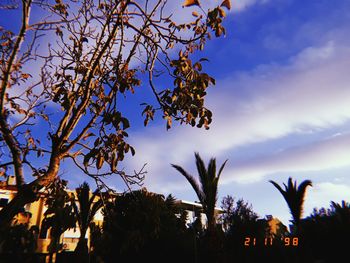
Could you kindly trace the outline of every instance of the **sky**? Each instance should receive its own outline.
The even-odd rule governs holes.
[[[329,207],[330,201],[350,200],[350,73],[350,38],[348,31],[350,24],[350,0],[311,0],[307,1],[291,0],[235,0],[224,23],[227,33],[226,37],[212,40],[207,44],[202,55],[209,59],[204,69],[216,79],[216,86],[208,89],[206,105],[214,113],[213,122],[209,130],[177,125],[167,131],[161,116],[144,128],[139,104],[144,100],[144,93],[136,91],[136,95],[125,110],[125,115],[131,119],[131,127],[129,131],[129,142],[136,148],[136,156],[127,158],[122,164],[126,171],[138,170],[145,162],[147,173],[144,185],[150,191],[166,194],[173,194],[176,198],[191,201],[197,200],[195,193],[184,177],[169,165],[177,163],[196,177],[194,152],[199,152],[206,164],[212,156],[216,158],[218,166],[228,159],[219,184],[218,206],[225,195],[243,199],[252,204],[253,210],[263,217],[268,214],[278,218],[286,224],[291,217],[286,204],[279,192],[268,181],[273,180],[281,184],[291,177],[299,183],[307,179],[313,181],[313,188],[308,188],[305,203],[304,217],[309,215],[314,207]],[[185,19],[196,7],[181,9],[181,1],[171,1],[170,9],[178,19]],[[77,175],[70,179],[70,186],[75,187],[85,178],[69,163],[64,163],[62,169],[63,176],[73,172]],[[117,190],[122,191],[125,187],[117,178],[111,178],[106,181]],[[9,22],[0,18],[1,26]],[[210,1],[201,0],[204,6]],[[220,1],[212,1],[208,4],[214,4]]]
[[[287,225],[290,218],[288,207],[279,192],[268,181],[273,180],[281,184],[291,177],[299,183],[309,178],[313,183],[313,187],[307,189],[304,216],[309,215],[314,207],[329,207],[330,201],[350,200],[350,77],[348,73],[350,66],[350,50],[348,32],[350,24],[350,1],[311,1],[272,0],[268,1],[233,1],[233,9],[229,14],[225,23],[227,34],[226,38],[216,39],[210,42],[204,51],[206,56],[210,61],[206,68],[216,79],[217,85],[208,91],[207,104],[214,114],[214,120],[209,131],[182,126],[166,131],[163,122],[155,122],[150,127],[137,129],[131,132],[131,142],[137,149],[136,157],[128,160],[126,167],[139,167],[146,162],[148,174],[144,184],[149,190],[166,194],[172,193],[178,198],[192,201],[197,200],[193,190],[184,177],[171,167],[171,163],[180,165],[196,177],[194,153],[197,150],[207,163],[211,157],[215,157],[219,166],[228,158],[227,164],[220,179],[218,205],[224,196],[231,195],[237,199],[242,198],[252,204],[254,210],[262,217],[269,214],[279,218]]]

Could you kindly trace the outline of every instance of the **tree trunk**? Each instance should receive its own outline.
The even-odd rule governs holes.
[[[86,263],[90,262],[89,261],[89,254],[88,249],[87,240],[85,237],[87,229],[83,230],[82,229],[81,235],[78,242],[75,252],[77,262]]]
[[[40,177],[34,181],[28,184],[23,185],[18,191],[16,195],[0,212],[0,231],[7,226],[10,225],[13,218],[20,210],[25,204],[33,202],[37,200],[39,192],[42,188],[48,186],[54,179],[57,175],[59,170],[60,160],[59,156],[52,156],[50,160],[49,168],[45,175]]]

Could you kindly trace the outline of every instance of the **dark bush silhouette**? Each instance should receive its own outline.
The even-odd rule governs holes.
[[[194,237],[193,232],[186,228],[185,222],[176,216],[169,202],[161,195],[150,193],[145,190],[141,190],[125,194],[116,198],[115,202],[109,205],[104,211],[105,215],[103,227],[102,239],[103,247],[100,247],[99,256],[106,262],[136,262],[139,257],[145,262],[180,262],[185,259],[193,262],[194,252]]]
[[[28,228],[28,225],[24,224],[21,224],[12,226],[4,233],[5,239],[1,246],[1,251],[3,252],[16,254],[17,253],[31,253],[35,252],[38,230],[39,229],[35,226]]]
[[[27,224],[20,224],[11,226],[6,229],[3,229],[3,232],[1,234],[3,237],[2,242],[0,245],[0,262],[37,262],[34,254],[37,247],[37,239],[39,230],[37,226],[33,226],[29,228]]]
[[[318,210],[315,208],[312,214],[301,222],[303,229],[302,235],[310,255],[314,261],[325,262],[346,262],[344,261],[348,256],[348,251],[350,244],[349,235],[350,237],[350,204],[344,201],[340,204],[333,202],[332,201],[329,209],[322,208]]]
[[[258,220],[258,215],[253,210],[252,206],[240,198],[236,203],[234,198],[229,195],[223,198],[221,206],[224,212],[221,218],[226,231],[225,238],[225,257],[227,262],[233,261],[238,262],[246,262],[251,256],[251,250],[244,246],[244,242],[247,237],[263,240],[269,231],[269,227],[266,221]]]

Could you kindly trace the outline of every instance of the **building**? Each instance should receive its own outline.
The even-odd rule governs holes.
[[[44,191],[42,191],[37,201],[27,204],[20,213],[17,214],[13,221],[13,224],[28,224],[29,227],[34,226],[38,226],[39,232],[37,247],[37,253],[47,253],[50,242],[50,229],[45,228],[42,223],[44,218],[44,214],[48,207],[45,205],[46,195]],[[17,189],[15,180],[15,176],[9,176],[6,181],[0,182],[0,210],[7,205],[10,200],[16,195]],[[70,251],[74,251],[75,248],[79,240],[80,234],[79,226],[77,224],[76,228],[69,229],[62,234],[60,242],[63,244],[63,250]],[[100,209],[95,215],[93,220],[96,224],[101,225],[103,220],[103,216]],[[86,238],[90,237],[89,228],[86,234]],[[72,194],[76,191],[66,190]]]
[[[269,228],[269,235],[272,237],[280,236],[284,236],[288,233],[288,229],[287,228],[279,219],[274,217],[271,215],[266,215],[264,219],[260,219],[258,220],[267,222]]]
[[[206,217],[206,215],[204,214],[202,205],[198,202],[193,202],[182,200],[176,200],[175,203],[179,209],[184,210],[187,212],[187,225],[194,223],[194,222],[198,217],[203,227],[204,226],[205,227],[207,222]],[[224,210],[220,208],[216,207],[215,210],[215,214],[217,217],[224,212]]]

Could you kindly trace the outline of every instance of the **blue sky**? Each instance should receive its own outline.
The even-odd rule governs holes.
[[[144,89],[137,89],[135,96],[128,96],[128,103],[125,107],[126,115],[131,118],[130,142],[136,149],[136,156],[127,158],[122,165],[127,172],[139,168],[146,162],[148,172],[144,184],[151,191],[174,195],[178,198],[194,201],[196,197],[188,182],[170,166],[171,162],[180,165],[196,176],[193,152],[198,151],[206,162],[214,155],[219,165],[228,159],[227,166],[223,172],[219,188],[219,203],[226,194],[251,202],[254,210],[261,216],[271,214],[287,223],[290,217],[287,205],[280,194],[268,181],[286,182],[290,175],[299,182],[306,179],[312,179],[314,186],[308,189],[304,216],[309,215],[314,207],[329,207],[330,201],[350,200],[350,38],[348,32],[350,24],[350,2],[345,0],[324,1],[320,0],[301,1],[297,0],[235,0],[225,22],[227,37],[209,41],[202,55],[210,60],[204,68],[216,78],[216,86],[208,89],[207,106],[214,112],[214,120],[209,131],[176,125],[167,132],[161,116],[144,129],[143,120],[140,116],[142,110],[139,104],[147,100]],[[63,175],[70,179],[71,188],[77,186],[85,177],[67,161],[62,168]],[[170,11],[178,20],[185,20],[195,8],[181,9],[181,1],[170,1]],[[108,182],[120,191],[126,187],[117,178],[109,178]],[[0,18],[0,26],[9,26],[10,19]],[[209,1],[201,0],[205,6]]]
[[[260,215],[272,214],[287,223],[290,218],[289,211],[280,193],[267,180],[274,180],[279,183],[286,182],[290,175],[299,182],[306,179],[313,180],[314,187],[308,189],[304,216],[310,214],[313,207],[329,207],[329,201],[350,200],[350,77],[348,73],[350,53],[348,31],[350,24],[350,1],[311,1],[271,0],[267,1],[233,1],[233,10],[226,19],[227,37],[210,42],[204,52],[211,62],[205,67],[217,79],[217,85],[210,89],[206,104],[213,110],[215,119],[209,131],[200,130],[182,126],[166,132],[162,121],[155,121],[150,127],[133,130],[131,138],[137,149],[136,157],[128,161],[126,167],[137,167],[147,162],[148,175],[144,185],[152,191],[174,194],[178,198],[184,198],[192,201],[196,199],[193,191],[185,179],[170,167],[170,163],[179,164],[195,175],[194,158],[193,152],[198,151],[207,162],[214,155],[219,165],[228,158],[228,163],[223,173],[219,190],[219,199],[228,194],[249,201]]]

